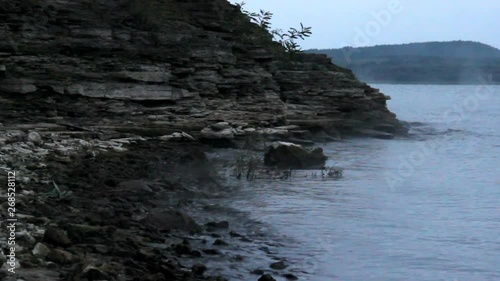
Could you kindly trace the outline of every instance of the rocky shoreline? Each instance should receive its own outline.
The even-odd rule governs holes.
[[[101,151],[83,152],[74,146],[84,144],[84,139],[68,139],[64,141],[56,141],[53,133],[49,136],[32,132],[28,134],[8,132],[1,150],[2,168],[2,183],[8,171],[16,171],[16,213],[18,221],[16,225],[16,275],[9,274],[8,256],[0,256],[2,279],[15,276],[18,280],[228,280],[223,277],[204,274],[207,269],[204,263],[216,256],[224,260],[232,260],[236,263],[246,261],[241,255],[225,256],[224,247],[236,243],[252,243],[252,238],[233,230],[227,221],[209,221],[203,224],[197,223],[185,212],[197,198],[209,198],[215,192],[225,188],[217,181],[216,171],[212,170],[204,153],[209,147],[198,142],[179,142],[139,138],[115,139],[96,144]],[[284,270],[287,266],[281,261],[277,261],[265,269],[257,269],[253,272],[258,280],[273,280],[269,273],[294,281],[295,275]],[[62,148],[61,143],[66,144],[66,156],[60,156],[58,150],[51,150],[45,158],[34,152],[54,146]],[[7,219],[7,197],[2,189],[1,196],[4,202],[0,205],[2,221]],[[1,249],[8,249],[7,236],[3,234],[0,238]],[[19,156],[29,149],[33,152],[25,155],[32,158],[23,159]],[[63,140],[65,135],[57,134]]]
[[[223,249],[237,243],[250,243],[253,238],[216,219],[196,222],[187,215],[196,197],[208,198],[226,187],[217,180],[217,173],[204,154],[214,147],[262,150],[264,141],[284,141],[306,145],[356,136],[389,139],[406,133],[408,129],[385,105],[389,97],[357,79],[351,71],[334,65],[326,56],[297,54],[292,58],[259,27],[248,20],[239,9],[224,0],[114,1],[34,1],[8,0],[0,5],[0,97],[0,180],[5,188],[9,172],[15,172],[17,225],[15,231],[18,280],[226,280],[203,263],[217,257],[237,264],[247,262],[238,255],[226,256]],[[271,276],[294,280],[295,273],[287,270],[282,258],[276,256],[273,265],[255,271],[257,280],[273,280]],[[9,207],[6,188],[0,190],[2,222],[6,221]],[[0,246],[5,254],[9,252],[8,234],[2,224]],[[0,257],[2,280],[9,277],[4,253]],[[325,161],[317,152],[310,157]]]

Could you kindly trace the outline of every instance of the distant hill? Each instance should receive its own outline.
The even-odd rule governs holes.
[[[382,45],[370,47],[346,47],[339,49],[312,49],[305,52],[325,54],[329,56],[335,64],[351,69],[361,81],[376,83],[421,83],[444,84],[478,84],[485,80],[495,84],[500,84],[500,50],[482,43],[469,41],[452,41],[450,42],[436,42],[414,43],[395,45]]]

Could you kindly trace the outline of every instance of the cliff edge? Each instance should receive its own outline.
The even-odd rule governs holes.
[[[233,135],[242,136],[254,129],[290,125],[297,131],[322,132],[335,136],[350,134],[389,137],[393,134],[405,132],[405,128],[386,107],[387,96],[356,79],[351,71],[334,65],[323,55],[300,54],[290,59],[263,29],[248,21],[238,8],[223,0],[204,1],[198,0],[140,1],[136,0],[108,1],[91,0],[71,1],[56,0],[40,1],[2,0],[0,7],[0,93],[5,102],[0,105],[2,121],[7,125],[16,117],[24,117],[24,122],[69,123],[95,130],[160,135],[181,130],[198,137],[209,124],[224,121],[230,124]]]

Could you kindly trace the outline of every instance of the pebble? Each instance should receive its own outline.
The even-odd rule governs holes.
[[[33,143],[36,144],[40,144],[42,141],[42,139],[40,135],[38,134],[40,133],[34,132],[30,132],[28,135],[28,140]]]

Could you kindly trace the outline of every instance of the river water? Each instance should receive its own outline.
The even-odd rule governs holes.
[[[372,85],[393,98],[387,105],[399,118],[412,124],[411,137],[391,140],[365,139],[351,139],[341,142],[322,144],[329,159],[328,165],[344,168],[344,177],[339,179],[313,177],[309,172],[299,171],[292,180],[257,180],[234,192],[229,198],[221,199],[219,203],[238,210],[251,220],[260,224],[259,231],[278,243],[272,256],[285,258],[290,265],[285,272],[292,272],[302,280],[350,280],[419,281],[500,280],[500,86],[395,85]],[[236,280],[257,280],[258,276],[237,275]],[[241,267],[264,267],[257,263]]]

